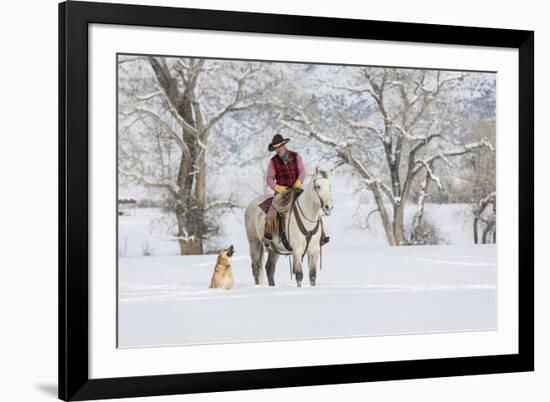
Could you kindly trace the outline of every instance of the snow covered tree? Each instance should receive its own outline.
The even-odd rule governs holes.
[[[257,78],[261,68],[261,63],[210,60],[193,58],[121,56],[119,60],[119,174],[122,179],[159,192],[163,196],[165,209],[171,212],[175,218],[177,231],[174,235],[179,242],[181,254],[203,254],[203,240],[217,229],[216,222],[211,213],[217,209],[235,206],[231,194],[217,194],[207,189],[207,173],[206,158],[209,139],[224,119],[231,114],[246,109],[246,100],[254,99],[255,93],[262,87]]]
[[[468,202],[472,203],[473,225],[474,243],[480,243],[496,242],[496,155],[493,151],[484,153],[467,155],[461,166],[462,170],[460,178],[466,182],[468,187],[464,192],[469,196]],[[494,119],[482,119],[472,123],[471,128],[474,138],[481,139],[489,139],[492,145],[496,143],[496,128]]]
[[[328,67],[334,70],[326,75],[334,79],[319,82],[319,89],[323,85],[331,87],[332,94],[315,96],[293,88],[269,103],[281,111],[280,116],[286,127],[327,147],[338,160],[337,164],[346,164],[361,178],[366,189],[373,194],[389,246],[402,245],[414,242],[414,233],[421,223],[425,204],[432,182],[438,188],[442,187],[440,179],[435,173],[440,165],[450,165],[450,159],[492,148],[492,144],[486,139],[471,141],[459,109],[463,89],[478,85],[479,77],[461,73],[443,71],[368,67]],[[405,209],[413,191],[418,194],[417,209],[410,234],[405,233]]]

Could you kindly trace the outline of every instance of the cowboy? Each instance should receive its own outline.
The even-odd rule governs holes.
[[[277,133],[274,136],[271,142],[268,146],[268,150],[271,152],[275,151],[275,155],[271,158],[267,173],[267,185],[275,191],[274,200],[293,188],[298,190],[302,190],[302,185],[305,175],[305,171],[301,156],[296,152],[287,149],[286,145],[290,140]],[[264,232],[264,240],[269,244],[273,238],[273,233],[277,225],[277,212],[272,205],[267,212],[266,221]],[[321,245],[328,243],[330,238],[326,236],[322,227],[321,238]]]

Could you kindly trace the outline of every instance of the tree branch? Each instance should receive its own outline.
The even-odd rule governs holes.
[[[433,156],[426,160],[422,161],[416,161],[417,166],[414,169],[412,173],[415,175],[427,165],[433,164],[436,160],[442,160],[447,163],[448,163],[447,157],[451,157],[464,155],[471,152],[484,148],[489,148],[490,150],[494,150],[494,147],[486,140],[482,140],[482,141],[466,144],[461,148],[439,153]]]
[[[128,117],[134,114],[142,114],[152,118],[160,124],[166,131],[169,135],[176,143],[182,151],[186,157],[190,158],[190,151],[186,143],[182,139],[172,128],[159,114],[152,110],[145,107],[138,107],[123,117]]]
[[[173,197],[177,198],[177,191],[173,188],[171,184],[167,183],[161,183],[153,182],[147,179],[142,175],[125,171],[119,167],[119,173],[136,180],[140,183],[146,187],[153,188],[158,188],[163,189],[169,192]]]
[[[244,106],[239,107],[238,105],[241,101],[243,97],[244,93],[243,89],[246,82],[248,78],[254,74],[262,68],[261,64],[256,67],[252,67],[237,80],[237,90],[234,97],[233,101],[229,104],[220,112],[216,115],[207,123],[205,127],[202,131],[202,133],[207,135],[210,131],[212,127],[220,121],[227,113],[244,109]]]

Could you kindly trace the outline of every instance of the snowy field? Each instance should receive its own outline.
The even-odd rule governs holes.
[[[288,259],[281,257],[276,270],[276,287],[253,286],[248,246],[242,223],[242,211],[227,214],[223,220],[222,244],[226,247],[233,243],[236,252],[232,260],[235,288],[231,292],[208,288],[217,255],[177,256],[177,243],[164,237],[151,234],[149,223],[157,211],[153,209],[136,209],[132,215],[119,217],[119,245],[124,248],[119,260],[119,347],[237,342],[327,337],[343,337],[435,332],[492,330],[496,328],[496,245],[473,245],[468,222],[464,223],[465,205],[427,205],[427,215],[444,223],[443,235],[450,245],[439,246],[387,247],[378,222],[372,220],[371,230],[356,228],[358,202],[348,197],[335,201],[335,212],[325,220],[331,241],[323,250],[323,271],[318,271],[316,287],[308,287],[307,265],[304,274],[304,287],[298,289],[290,276]],[[145,243],[151,252],[151,256],[142,256]]]

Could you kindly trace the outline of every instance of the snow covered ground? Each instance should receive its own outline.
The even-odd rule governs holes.
[[[432,332],[492,330],[496,328],[496,247],[492,245],[473,245],[463,218],[467,205],[428,205],[428,213],[443,224],[444,236],[451,245],[439,246],[388,247],[377,222],[373,220],[369,231],[355,228],[357,203],[349,197],[335,200],[335,212],[325,222],[332,239],[323,252],[323,270],[317,273],[317,287],[308,287],[306,267],[304,285],[300,290],[290,277],[288,260],[280,258],[276,273],[276,287],[253,286],[248,247],[240,212],[225,215],[221,241],[235,246],[236,252],[232,262],[236,289],[229,291],[208,289],[216,255],[177,256],[177,243],[149,232],[149,223],[156,210],[137,209],[133,215],[119,217],[119,245],[125,248],[119,260],[119,347],[255,341],[327,337],[342,337]],[[146,244],[153,255],[142,256]]]

